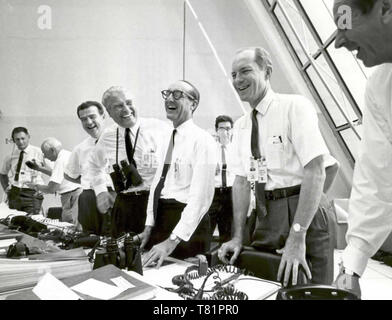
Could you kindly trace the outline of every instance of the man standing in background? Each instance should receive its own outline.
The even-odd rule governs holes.
[[[37,170],[49,175],[50,177],[48,185],[37,184],[31,183],[30,186],[41,192],[50,194],[59,193],[60,195],[62,207],[62,221],[72,223],[77,227],[78,199],[79,195],[82,191],[80,184],[76,184],[72,182],[68,181],[64,178],[64,169],[68,162],[71,153],[67,150],[63,149],[61,142],[55,138],[46,138],[40,146],[45,158],[54,162],[52,172],[47,172],[42,167],[38,167]]]
[[[12,139],[16,146],[10,155],[5,158],[3,165],[0,171],[0,181],[4,190],[8,195],[8,204],[10,209],[15,209],[19,211],[23,211],[29,214],[39,214],[43,200],[43,196],[41,192],[37,192],[34,188],[29,187],[27,183],[43,183],[42,175],[31,169],[25,164],[34,161],[44,167],[44,158],[42,152],[39,148],[29,144],[30,138],[28,130],[23,127],[17,127],[12,130]]]
[[[215,128],[218,139],[216,146],[217,148],[218,162],[215,174],[215,192],[212,204],[208,212],[210,217],[211,231],[211,236],[212,236],[216,226],[218,226],[219,236],[219,242],[222,243],[231,240],[231,232],[233,215],[232,204],[232,186],[235,178],[230,169],[231,158],[233,157],[231,145],[233,122],[232,118],[226,115],[219,115],[215,121]]]

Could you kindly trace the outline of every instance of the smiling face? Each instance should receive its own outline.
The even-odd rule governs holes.
[[[265,95],[269,87],[269,80],[265,70],[261,69],[255,60],[255,54],[253,50],[247,50],[238,53],[235,57],[232,66],[232,77],[233,85],[240,97],[242,101],[248,102],[252,108],[255,108]]]
[[[165,107],[167,118],[173,122],[173,126],[176,128],[183,123],[188,120],[192,118],[192,114],[197,106],[197,102],[190,97],[192,89],[190,85],[185,82],[181,81],[177,81],[168,88],[168,90],[173,91],[177,90],[186,93],[181,95],[179,99],[174,98],[173,94],[170,94],[165,101]]]
[[[373,8],[370,12],[364,14],[359,8],[354,5],[352,0],[335,0],[333,10],[335,22],[338,27],[338,30],[335,42],[335,47],[338,48],[344,47],[355,54],[358,59],[362,60],[366,67],[371,67],[389,61],[392,55],[390,41],[387,40],[386,33],[390,27],[385,24],[390,24],[391,17],[391,13],[383,9],[383,1],[376,2]],[[344,8],[349,8],[351,12],[351,18],[352,23],[351,28],[344,27],[344,24],[339,22],[344,21],[345,17],[350,15]]]
[[[84,129],[91,137],[95,139],[99,138],[103,130],[104,117],[105,116],[100,114],[98,109],[96,106],[92,106],[85,109],[79,111],[79,117],[81,121],[82,125]]]
[[[29,142],[30,136],[24,132],[19,132],[14,134],[13,139],[14,142],[18,148],[18,149],[22,151],[23,150],[29,145]]]
[[[113,93],[105,99],[105,106],[111,118],[120,126],[124,128],[129,128],[133,127],[136,123],[138,118],[137,109],[133,106],[132,99],[127,93],[119,91]]]

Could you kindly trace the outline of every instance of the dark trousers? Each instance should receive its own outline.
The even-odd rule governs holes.
[[[290,197],[276,200],[267,200],[266,205],[268,214],[260,220],[257,216],[255,229],[252,238],[252,246],[260,250],[273,251],[284,247],[287,238],[295,215],[299,199],[299,195],[295,195]],[[319,207],[308,229],[306,237],[306,255],[312,275],[312,283],[331,285],[333,278],[333,263],[334,259],[333,252],[334,248],[331,233],[330,235],[329,218],[327,212],[324,208]]]
[[[232,195],[232,191],[231,187],[229,188],[216,188],[213,200],[208,212],[210,218],[210,222],[211,228],[210,234],[212,238],[212,236],[216,226],[218,226],[219,236],[219,242],[221,243],[229,241],[231,239],[232,223],[233,218]]]
[[[149,193],[145,191],[137,195],[135,194],[125,194],[119,193],[116,198],[112,211],[112,221],[111,219],[112,236],[117,238],[122,233],[132,232],[136,233],[140,233],[144,230]]]
[[[104,215],[99,212],[97,208],[96,201],[96,196],[94,190],[88,189],[90,190],[85,190],[79,195],[78,204],[78,220],[82,227],[83,231],[92,233],[98,235],[104,235]]]
[[[39,193],[33,189],[25,188],[19,188],[12,186],[8,194],[9,208],[14,209],[25,212],[29,214],[39,214],[44,197],[41,193]]]
[[[186,205],[173,199],[160,199],[158,203],[157,214],[155,225],[152,230],[150,239],[146,247],[148,251],[152,246],[165,240],[168,238],[180,219],[182,212]],[[205,214],[189,241],[181,241],[177,246],[171,255],[171,256],[179,259],[183,259],[194,256],[198,254],[203,254],[209,250],[210,242],[209,231],[210,233],[210,222],[209,215]]]

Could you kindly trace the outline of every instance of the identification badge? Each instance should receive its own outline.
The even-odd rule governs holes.
[[[258,182],[261,183],[267,183],[267,167],[266,160],[263,156],[262,158],[258,160]]]
[[[258,181],[259,177],[258,176],[259,173],[257,169],[257,160],[256,160],[252,157],[250,157],[250,164],[249,168],[248,177],[247,177],[249,182],[254,182]]]
[[[145,153],[143,153],[142,156],[142,167],[145,168],[151,168],[152,162],[152,160],[151,153],[149,152]]]
[[[152,168],[157,168],[158,166],[158,158],[154,150],[152,150],[151,153],[151,162]]]

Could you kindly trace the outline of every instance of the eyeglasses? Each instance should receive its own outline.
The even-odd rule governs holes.
[[[168,90],[165,90],[161,91],[162,96],[164,100],[166,100],[171,96],[169,95],[173,95],[173,98],[176,100],[178,100],[183,97],[186,96],[190,99],[192,100],[196,100],[194,97],[187,93],[180,90],[172,90],[174,91]]]
[[[233,129],[230,127],[220,127],[216,129],[219,131],[224,131],[222,130],[229,132]]]

